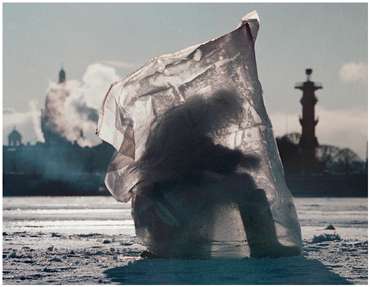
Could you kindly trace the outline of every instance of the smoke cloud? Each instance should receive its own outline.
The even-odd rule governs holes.
[[[83,76],[81,81],[73,80],[68,80],[62,85],[50,81],[47,91],[45,107],[38,105],[32,100],[29,104],[29,111],[25,112],[17,112],[10,108],[3,109],[3,132],[6,136],[15,126],[20,131],[23,137],[23,142],[33,142],[37,141],[44,142],[44,137],[41,127],[41,114],[40,107],[44,108],[44,120],[48,130],[66,139],[71,142],[75,142],[81,146],[95,146],[101,142],[99,138],[95,135],[96,126],[98,119],[98,112],[102,101],[111,83],[120,79],[115,69],[102,64],[93,64],[88,66]]]
[[[88,67],[82,79],[82,82],[72,80],[61,84],[50,83],[47,95],[45,111],[45,123],[52,132],[56,133],[71,142],[75,142],[81,146],[95,146],[101,142],[99,138],[95,135],[96,126],[98,119],[98,110],[105,94],[111,83],[118,80],[119,78],[114,68],[99,64],[93,64]]]
[[[366,63],[358,62],[350,62],[341,66],[340,70],[339,71],[339,75],[340,77],[343,82],[352,83],[367,83],[368,77],[368,67]]]

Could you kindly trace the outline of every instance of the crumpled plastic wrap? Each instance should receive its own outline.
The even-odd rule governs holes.
[[[265,237],[276,237],[275,244],[265,243],[256,245],[268,255],[269,249],[276,249],[277,245],[294,248],[293,256],[300,252],[301,244],[301,233],[292,197],[286,185],[282,167],[269,118],[264,107],[261,84],[258,79],[254,48],[260,22],[256,12],[252,12],[242,18],[242,23],[233,31],[210,41],[152,59],[141,68],[123,80],[112,84],[103,102],[98,125],[98,134],[100,138],[114,146],[117,152],[107,172],[105,184],[116,200],[126,202],[133,198],[133,212],[137,233],[147,245],[151,251],[162,256],[185,256],[179,249],[196,249],[190,256],[195,257],[203,251],[187,246],[192,240],[213,242],[213,247],[208,247],[207,256],[222,256],[240,257],[253,255],[251,249],[252,239],[263,242]],[[208,127],[203,129],[207,139],[211,139],[216,150],[239,151],[242,156],[252,156],[258,159],[258,168],[238,168],[238,174],[246,174],[245,180],[228,173],[203,185],[177,186],[175,191],[165,192],[163,199],[149,198],[138,202],[141,193],[145,194],[146,189],[157,182],[167,182],[186,169],[186,165],[200,155],[180,156],[198,149],[191,142],[191,127],[186,127],[187,123],[198,122],[210,113],[227,114],[223,109],[208,110],[213,100],[226,107],[239,103],[242,112],[220,127]],[[214,208],[202,206],[202,200],[212,205],[212,192],[219,199],[231,189],[241,190],[248,189],[249,181],[267,203],[260,207],[256,204],[248,206],[248,202],[255,202],[246,198],[246,206],[240,203],[240,195],[235,203],[225,198],[225,204],[215,203]],[[251,213],[259,214],[263,208],[271,218],[271,224],[259,215],[249,217]],[[144,223],[147,217],[158,217],[156,223]],[[211,177],[217,174],[217,170],[210,170]],[[224,242],[215,248],[214,242]],[[182,226],[180,218],[188,221]],[[145,225],[158,226],[153,230]],[[217,94],[221,94],[221,100],[217,100]],[[182,233],[176,237],[170,233]],[[183,229],[193,230],[186,233]],[[187,117],[184,121],[177,119]],[[172,226],[166,229],[163,225]],[[243,216],[250,219],[244,221]],[[276,233],[269,236],[268,232]],[[171,121],[177,124],[171,126]]]

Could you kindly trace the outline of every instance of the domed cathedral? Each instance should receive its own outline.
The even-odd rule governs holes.
[[[22,136],[14,126],[14,129],[9,133],[8,138],[8,145],[12,147],[21,146],[22,144]]]

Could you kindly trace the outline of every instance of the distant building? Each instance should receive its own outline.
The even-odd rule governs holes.
[[[61,110],[56,107],[64,104],[69,95],[66,79],[66,72],[62,68],[59,72],[57,84],[53,84],[48,91],[45,101],[45,107],[42,111],[41,120],[41,129],[46,143],[41,143],[22,145],[22,135],[14,128],[9,135],[9,144],[3,146],[3,195],[16,195],[20,196],[29,195],[96,195],[109,194],[104,186],[104,180],[105,172],[115,149],[106,143],[91,147],[83,147],[66,139],[59,130],[55,118]],[[51,97],[58,97],[58,101],[53,101]],[[84,136],[82,130],[79,133],[82,138]]]
[[[9,133],[8,138],[8,145],[12,147],[18,146],[22,145],[22,137],[20,133],[15,128]]]
[[[302,131],[300,140],[299,144],[302,154],[302,167],[304,172],[313,172],[316,168],[316,149],[319,145],[318,141],[315,134],[315,128],[319,120],[315,116],[315,106],[318,101],[315,95],[315,91],[322,88],[321,84],[313,82],[310,79],[312,73],[312,69],[307,68],[306,71],[307,80],[305,82],[296,84],[295,88],[303,91],[303,95],[301,99],[302,109],[302,116],[300,119],[300,123],[302,127]]]
[[[69,93],[65,86],[66,80],[66,74],[65,69],[61,68],[58,75],[58,84],[49,90],[45,100],[45,108],[41,110],[41,127],[46,144],[50,145],[63,144],[68,144],[68,140],[62,136],[60,132],[58,132],[58,128],[57,124],[53,119],[58,108],[54,105],[59,105],[63,104],[69,96]],[[60,95],[59,100],[55,101],[50,100],[50,97],[56,96],[54,95],[56,94]]]
[[[62,104],[69,95],[66,83],[66,73],[62,68],[59,73],[58,83],[49,90],[45,100],[45,109],[42,113],[41,124],[45,143],[39,143],[27,145],[22,145],[22,135],[15,128],[9,133],[9,146],[3,146],[3,196],[46,195],[98,195],[109,194],[104,185],[105,172],[112,157],[115,152],[112,146],[104,142],[94,147],[82,147],[68,140],[60,133],[52,120],[57,110],[55,104]],[[277,139],[277,143],[287,179],[287,184],[295,195],[314,196],[349,196],[367,196],[367,170],[360,158],[354,153],[348,149],[340,149],[333,146],[323,145],[319,146],[315,134],[315,127],[318,121],[315,117],[314,105],[318,102],[313,92],[322,87],[310,81],[309,77],[313,70],[306,69],[307,81],[295,86],[303,91],[302,103],[303,113],[301,120],[302,128],[302,136],[298,133],[286,135]],[[314,160],[322,167],[320,172],[306,172]],[[61,101],[52,102],[48,96],[55,96],[55,92]],[[80,137],[84,136],[81,129]]]
[[[59,70],[59,74],[58,83],[60,84],[65,82],[66,80],[66,74],[63,68],[61,68],[60,72]]]

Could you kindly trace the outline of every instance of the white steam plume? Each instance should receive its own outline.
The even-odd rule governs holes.
[[[45,122],[48,130],[61,136],[71,142],[75,142],[81,146],[94,146],[100,143],[99,139],[95,134],[96,126],[98,118],[98,110],[105,94],[111,83],[119,79],[115,69],[101,64],[93,64],[88,67],[83,77],[82,82],[76,81],[68,81],[62,84],[50,83],[47,95],[45,111],[44,110]]]
[[[51,82],[47,90],[46,106],[43,113],[48,130],[66,139],[71,142],[75,142],[82,146],[93,146],[101,142],[95,134],[99,107],[111,83],[119,79],[115,69],[101,64],[93,64],[88,66],[82,78],[82,81],[70,80],[61,85]],[[32,100],[29,104],[29,110],[26,112],[18,112],[11,108],[3,108],[3,126],[4,144],[7,143],[7,136],[15,126],[20,131],[23,137],[23,142],[44,142],[44,135],[41,128],[41,116],[40,105]],[[81,137],[81,130],[84,136]]]

